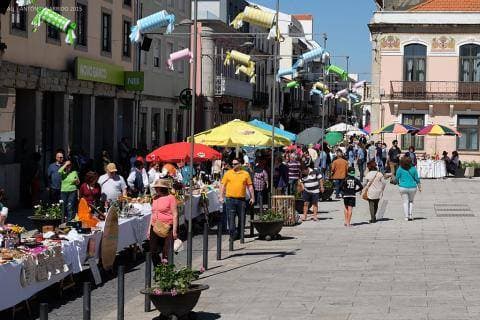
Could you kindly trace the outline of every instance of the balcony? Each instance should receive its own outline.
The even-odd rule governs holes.
[[[391,100],[434,100],[457,101],[480,101],[480,82],[468,82],[446,81],[429,81],[421,82],[399,81],[391,81]]]
[[[252,85],[248,82],[232,78],[226,77],[222,75],[217,75],[215,81],[215,94],[217,97],[226,96],[235,97],[244,99],[249,100],[253,100],[253,89]]]
[[[269,102],[269,94],[265,92],[255,91],[253,94],[252,106],[254,107],[261,108],[268,108]]]

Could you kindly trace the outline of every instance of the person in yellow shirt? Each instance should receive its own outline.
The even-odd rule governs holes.
[[[232,169],[226,172],[221,181],[219,197],[220,202],[222,203],[225,195],[226,210],[228,219],[228,226],[231,239],[235,239],[236,237],[235,216],[238,215],[239,221],[245,221],[245,201],[247,188],[250,195],[250,205],[255,202],[254,192],[252,180],[250,174],[246,171],[241,169],[241,162],[237,159],[232,160]]]

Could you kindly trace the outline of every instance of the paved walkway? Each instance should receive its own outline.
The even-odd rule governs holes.
[[[385,220],[373,225],[365,224],[369,216],[365,200],[357,199],[358,207],[354,209],[353,222],[357,225],[351,229],[343,227],[343,202],[322,203],[319,222],[308,221],[299,226],[282,229],[284,240],[272,242],[249,240],[243,245],[236,243],[236,251],[217,264],[212,250],[211,268],[200,281],[210,285],[210,289],[204,292],[195,310],[199,313],[199,319],[326,319],[330,320],[423,319],[480,319],[480,202],[480,180],[424,180],[424,192],[417,197],[414,210],[415,222],[404,222],[400,198],[395,186],[389,185],[384,200]],[[126,304],[126,319],[153,319],[159,314],[155,311],[143,313],[143,296],[138,295]],[[116,311],[112,310],[111,314],[103,319],[116,319]],[[438,213],[453,217],[437,217]],[[475,218],[459,216],[475,214]]]

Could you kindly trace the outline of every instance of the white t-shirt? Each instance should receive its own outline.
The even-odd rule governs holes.
[[[101,188],[102,195],[105,195],[108,201],[117,201],[118,197],[122,195],[123,191],[127,189],[127,186],[123,177],[118,174],[111,178],[108,174],[103,174],[105,175],[100,176],[98,182]]]
[[[368,198],[373,200],[375,199],[379,199],[381,198],[386,185],[386,181],[383,175],[378,171],[372,171],[368,172],[365,178],[367,181],[365,185],[364,184],[365,188],[374,178],[375,180],[370,186],[367,194]]]

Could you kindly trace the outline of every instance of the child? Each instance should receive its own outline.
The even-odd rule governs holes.
[[[356,199],[356,193],[362,191],[363,187],[361,183],[355,176],[355,168],[350,167],[348,171],[348,176],[343,182],[341,188],[343,192],[343,196],[345,208],[345,212],[344,213],[345,217],[345,221],[344,226],[351,227],[350,221],[351,223],[352,211],[353,207],[355,207]]]

